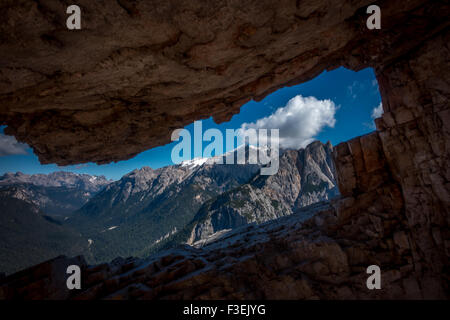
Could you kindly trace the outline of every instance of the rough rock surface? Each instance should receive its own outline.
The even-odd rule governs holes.
[[[345,66],[355,70],[370,66],[378,68],[387,65],[448,26],[449,5],[442,1],[376,1],[382,9],[382,30],[368,30],[366,26],[368,0],[350,0],[332,1],[318,0],[188,1],[169,0],[163,3],[148,1],[76,1],[82,11],[82,29],[75,31],[66,29],[66,2],[61,0],[7,0],[1,2],[2,22],[0,29],[0,124],[8,125],[5,132],[30,145],[42,163],[56,163],[62,165],[86,162],[106,163],[130,158],[147,149],[169,142],[171,132],[196,120],[213,116],[218,123],[227,120],[247,101],[261,99],[269,93],[283,86],[297,84],[313,78],[324,70]]]
[[[1,52],[8,52],[1,65],[2,76],[1,117],[9,126],[8,131],[34,147],[42,160],[63,163],[118,160],[167,140],[160,133],[206,115],[213,115],[220,120],[226,119],[250,98],[258,99],[280,86],[305,81],[327,68],[343,65],[355,69],[373,65],[379,82],[385,114],[377,122],[378,132],[338,145],[334,152],[341,198],[306,221],[293,224],[296,214],[259,227],[249,227],[223,248],[223,239],[200,248],[186,248],[152,257],[147,260],[126,260],[82,269],[84,282],[82,292],[69,292],[56,284],[60,272],[52,274],[56,266],[69,263],[63,258],[3,279],[0,294],[4,298],[167,298],[287,298],[291,299],[340,298],[449,298],[449,227],[450,171],[449,100],[450,96],[449,5],[442,1],[378,1],[383,13],[382,30],[370,32],[365,27],[365,7],[370,1],[338,1],[234,2],[206,3],[195,10],[186,10],[170,1],[164,6],[145,9],[139,0],[135,6],[125,6],[128,15],[138,17],[160,10],[154,19],[123,20],[124,14],[117,14],[118,27],[107,31],[100,26],[112,23],[113,11],[102,12],[91,2],[85,6],[105,19],[87,19],[86,32],[61,37],[66,31],[56,31],[54,25],[63,23],[55,8],[43,5],[22,11],[34,13],[26,33],[17,22],[23,2],[11,2],[2,37]],[[382,271],[382,290],[366,290],[366,267],[372,264],[379,265]],[[166,18],[165,32],[146,34],[133,29],[156,28]],[[36,48],[33,60],[19,45],[30,39],[30,48]],[[135,35],[128,48],[123,48],[125,33]],[[109,55],[114,43],[110,34],[123,46]],[[73,54],[75,44],[87,50]],[[142,45],[150,38],[156,45]],[[111,41],[93,41],[94,32],[98,38]],[[172,30],[179,36],[169,41]],[[32,34],[49,34],[40,39]],[[119,142],[124,149],[115,148]],[[72,57],[71,63],[62,60]]]

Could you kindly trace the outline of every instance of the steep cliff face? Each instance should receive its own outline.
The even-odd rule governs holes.
[[[416,276],[423,279],[420,287],[422,291],[428,280],[437,288],[440,283],[449,291],[449,279],[450,233],[449,229],[450,193],[450,83],[449,75],[450,69],[450,50],[448,46],[450,39],[450,33],[448,29],[426,42],[406,59],[399,61],[377,71],[385,112],[382,118],[377,120],[377,126],[382,143],[383,150],[393,178],[400,184],[405,203],[405,214],[412,253]]]
[[[249,223],[260,223],[291,214],[301,208],[321,201],[328,200],[338,195],[335,177],[336,173],[332,156],[332,147],[330,143],[324,144],[317,140],[301,150],[286,150],[280,158],[278,172],[270,176],[257,175],[250,182],[222,194],[209,201],[202,206],[191,224],[189,224],[190,236],[187,240],[189,244],[206,238],[219,231],[227,229],[233,229]]]
[[[119,50],[95,68],[84,61],[92,61],[80,55],[83,66],[95,71],[77,74],[82,69],[81,62],[74,61],[73,70],[55,74],[53,70],[62,70],[61,61],[73,43],[62,43],[64,49],[55,49],[54,62],[40,64],[49,70],[38,73],[26,66],[36,60],[25,61],[13,39],[27,36],[16,32],[1,34],[10,35],[2,44],[12,62],[2,68],[5,86],[1,98],[2,118],[9,126],[8,132],[33,145],[42,160],[63,163],[92,160],[100,162],[126,158],[147,147],[165,141],[157,131],[163,123],[167,128],[211,114],[217,119],[226,119],[250,98],[258,99],[279,86],[305,81],[324,69],[343,65],[355,69],[373,65],[379,82],[385,114],[377,122],[378,132],[340,144],[334,150],[340,197],[305,221],[296,214],[256,227],[243,228],[201,248],[188,247],[163,253],[145,260],[118,260],[109,265],[83,266],[83,292],[69,292],[54,274],[74,262],[61,258],[1,280],[0,298],[137,298],[146,299],[169,298],[275,298],[301,299],[316,298],[448,298],[450,241],[449,228],[449,131],[449,5],[444,2],[418,1],[379,1],[384,16],[382,30],[371,33],[365,29],[364,12],[368,2],[338,1],[334,2],[306,1],[267,4],[259,2],[242,4],[242,10],[232,10],[232,19],[226,20],[230,6],[213,4],[198,9],[193,16],[208,17],[218,15],[210,22],[230,31],[214,33],[215,28],[205,27],[180,33],[173,43]],[[108,87],[88,86],[90,81],[109,78],[99,68],[121,67],[136,77],[147,59],[156,59],[147,53],[152,50],[175,63],[162,63],[153,69],[181,78],[158,82],[152,87],[154,96],[166,98],[168,111],[162,115],[160,109],[143,107],[140,103],[149,97],[144,89],[133,98],[116,101],[114,94],[127,96],[126,81],[115,82],[120,72],[113,74]],[[372,263],[381,267],[383,283],[382,290],[368,290],[366,268]],[[104,138],[118,123],[115,118],[127,124],[127,132]],[[45,26],[32,32],[45,32],[52,28],[36,8],[36,24]],[[28,274],[39,275],[45,286],[33,286]],[[36,40],[36,46],[48,53],[51,41]],[[115,103],[113,110],[100,108],[106,100]],[[129,31],[140,26],[139,21],[129,27],[118,24],[120,28]],[[176,27],[174,22],[167,25],[167,33],[154,33],[166,36]],[[100,111],[85,112],[92,101]],[[185,22],[193,17],[188,9],[181,21]],[[99,148],[87,137],[100,137]],[[181,70],[193,70],[196,76],[188,77]],[[112,89],[110,95],[88,94]],[[143,119],[152,114],[154,122],[136,121]],[[81,83],[87,84],[83,93],[76,88]],[[11,16],[20,11],[12,3]],[[182,26],[202,26],[200,17],[197,23]],[[123,150],[111,147],[123,142]],[[137,3],[143,15],[154,11],[142,9]],[[36,55],[45,62],[49,55]],[[174,65],[179,72],[166,72]],[[50,134],[59,137],[53,140],[47,139]],[[16,30],[8,23],[4,29]],[[195,14],[206,9],[204,16]],[[192,45],[192,39],[203,44]]]

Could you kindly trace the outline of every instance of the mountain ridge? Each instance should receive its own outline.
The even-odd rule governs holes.
[[[83,205],[93,196],[113,180],[108,180],[103,176],[98,176],[61,171],[48,174],[23,174],[22,172],[12,173],[6,173],[0,177],[0,190],[12,197],[26,201],[37,206],[47,214],[58,216],[62,216],[69,215]]]
[[[239,149],[211,158],[194,159],[175,165],[154,169],[147,166],[131,171],[115,181],[109,181],[104,178],[63,172],[44,175],[6,174],[0,177],[0,193],[31,203],[41,210],[62,228],[76,231],[88,245],[89,253],[86,257],[90,263],[100,263],[110,261],[118,256],[145,256],[168,246],[175,246],[185,243],[192,244],[210,237],[214,234],[229,229],[234,229],[250,223],[261,223],[289,215],[307,205],[332,198],[337,192],[334,163],[331,157],[332,147],[330,143],[324,144],[318,141],[298,150],[280,150],[279,169],[276,174],[267,176],[260,174],[261,165],[248,163],[257,161],[249,158],[259,153],[255,146],[243,146],[246,156],[244,164],[226,165],[226,155],[232,155],[236,160]]]
[[[247,183],[227,191],[204,203],[192,221],[180,232],[185,235],[181,237],[186,243],[191,244],[209,237],[218,232],[229,229],[233,229],[251,223],[261,223],[291,214],[304,207],[323,201],[327,201],[339,195],[336,179],[336,171],[332,157],[333,149],[331,143],[323,144],[318,140],[303,148],[296,150],[285,150],[280,157],[279,172],[273,175],[267,176],[257,174]],[[179,235],[171,238],[178,238],[177,242],[181,242]]]

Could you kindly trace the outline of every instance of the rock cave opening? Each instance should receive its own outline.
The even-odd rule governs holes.
[[[333,152],[335,146],[355,138],[373,134],[375,127],[374,120],[382,115],[381,99],[374,69],[368,68],[356,72],[342,67],[335,70],[323,72],[313,79],[298,85],[280,88],[259,101],[249,101],[228,121],[216,124],[212,117],[186,125],[183,139],[145,151],[130,159],[108,164],[92,164],[63,166],[41,165],[35,155],[17,153],[1,159],[4,172],[0,180],[5,196],[27,199],[43,211],[46,219],[81,233],[84,243],[77,241],[78,251],[71,246],[61,247],[59,252],[50,251],[53,257],[68,251],[74,254],[83,254],[89,263],[106,263],[119,255],[144,257],[184,243],[194,246],[200,246],[227,236],[230,232],[248,225],[258,225],[294,214],[302,221],[327,208],[340,195],[337,172]],[[245,136],[250,129],[259,130],[277,130],[277,166],[257,162],[264,152],[257,135],[253,145],[244,145]],[[18,262],[5,264],[2,268],[8,270],[44,261],[52,256],[45,254]],[[174,150],[187,140],[188,144],[180,153],[183,157],[174,161]],[[236,160],[243,149],[243,162],[228,163],[226,157],[231,153]],[[262,167],[273,167],[274,171],[269,174],[262,174]],[[24,252],[37,249],[28,242],[28,248],[19,248]],[[227,140],[229,129],[233,132],[231,145]],[[49,177],[58,180],[57,185],[45,180]],[[55,191],[61,194],[65,199],[54,197]],[[210,147],[219,141],[219,149]],[[33,175],[36,171],[47,175]],[[163,220],[160,216],[172,216]],[[24,187],[23,183],[34,185]]]
[[[90,163],[103,164],[130,159],[152,148],[170,143],[170,133],[199,119],[213,118],[218,123],[228,122],[249,101],[259,101],[282,87],[304,83],[325,71],[344,67],[355,71],[373,67],[382,101],[369,107],[385,110],[375,121],[377,130],[328,146],[313,144],[308,151],[284,153],[280,160],[280,174],[251,180],[252,169],[233,173],[193,161],[171,169],[145,169],[133,171],[114,182],[87,176],[54,175],[40,176],[38,187],[25,175],[3,177],[16,184],[1,191],[2,212],[11,212],[15,219],[1,220],[30,245],[44,244],[48,234],[58,239],[58,245],[72,244],[66,255],[42,263],[34,256],[24,256],[2,231],[4,261],[17,265],[6,272],[11,273],[30,265],[37,265],[8,276],[0,275],[0,298],[101,299],[448,299],[449,293],[450,123],[449,100],[449,5],[443,1],[376,1],[382,9],[381,29],[367,29],[367,1],[301,1],[209,2],[203,6],[169,0],[164,6],[155,7],[144,1],[134,1],[132,6],[84,1],[85,14],[82,31],[65,30],[65,8],[60,1],[54,6],[45,1],[7,1],[1,7],[7,23],[2,28],[0,76],[0,125],[7,125],[4,132],[31,146],[42,164],[72,165]],[[280,177],[293,178],[289,186],[301,185],[300,168],[309,170],[324,169],[320,176],[327,183],[327,158],[315,155],[332,156],[340,195],[317,209],[309,218],[300,220],[292,213],[270,222],[245,226],[218,239],[203,242],[202,236],[221,236],[221,226],[236,226],[262,212],[265,220],[309,200],[297,200],[298,190],[283,188]],[[61,221],[50,214],[75,184],[82,187],[73,203],[82,207],[65,221],[81,233],[62,230]],[[68,291],[62,275],[72,263],[80,266],[84,282],[82,291]],[[367,269],[376,265],[382,272],[382,288],[373,291],[367,287]],[[154,249],[140,246],[144,243],[163,248],[171,241],[195,244],[172,247],[144,259]],[[35,194],[45,200],[47,214],[40,216]],[[20,229],[17,224],[28,226],[24,221],[33,221],[39,228]],[[309,158],[322,165],[306,167],[301,160]],[[115,258],[127,255],[131,247],[136,253],[136,258]],[[307,105],[304,95],[292,104]],[[324,111],[332,105],[317,99]],[[41,185],[51,183],[53,189],[51,193]],[[303,190],[317,192],[309,183]],[[96,256],[110,263],[97,264]],[[95,201],[84,196],[95,192]]]

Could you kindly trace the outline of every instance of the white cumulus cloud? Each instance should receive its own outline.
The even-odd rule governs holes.
[[[305,97],[298,95],[289,100],[285,107],[277,109],[274,113],[267,117],[260,119],[253,123],[246,123],[242,124],[241,129],[244,135],[246,130],[251,129],[279,129],[279,139],[280,147],[285,148],[294,148],[296,149],[305,147],[314,140],[314,138],[325,126],[334,127],[335,123],[335,113],[337,108],[333,101],[329,100],[319,100],[314,97]]]
[[[372,110],[372,111],[371,117],[374,119],[381,117],[381,116],[383,113],[382,103],[381,103],[376,107]]]
[[[26,155],[27,153],[26,149],[29,147],[25,144],[20,143],[12,136],[7,136],[3,134],[0,134],[0,156],[15,155],[19,155],[21,154]]]

